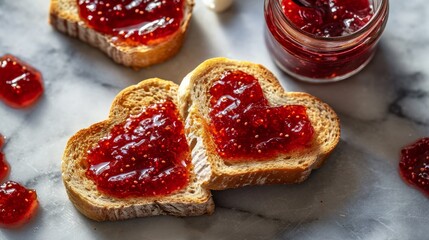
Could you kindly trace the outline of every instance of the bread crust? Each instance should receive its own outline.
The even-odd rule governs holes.
[[[306,93],[286,92],[272,73],[261,65],[248,62],[231,60],[224,58],[214,58],[204,62],[186,76],[180,85],[178,95],[179,109],[190,129],[187,133],[188,141],[194,143],[192,150],[194,165],[201,166],[197,170],[200,174],[206,187],[213,190],[220,190],[230,188],[235,188],[248,185],[277,184],[289,184],[302,182],[308,178],[312,170],[320,167],[338,144],[340,137],[340,123],[336,114],[326,103]],[[270,105],[286,105],[294,104],[306,106],[309,117],[315,130],[315,136],[311,148],[301,151],[282,154],[274,159],[263,161],[249,161],[228,164],[217,154],[215,145],[209,130],[210,120],[208,116],[209,109],[208,104],[209,95],[208,90],[217,76],[226,69],[231,70],[240,70],[256,76],[261,85],[265,96],[269,101]]]
[[[136,85],[126,88],[118,94],[113,102],[108,119],[93,125],[88,128],[79,131],[69,139],[65,149],[62,161],[62,177],[68,195],[71,201],[80,212],[89,218],[97,221],[116,220],[121,220],[138,217],[161,215],[186,216],[195,216],[205,214],[211,214],[214,210],[214,205],[210,191],[202,187],[195,174],[193,167],[190,169],[191,177],[189,185],[177,193],[161,197],[131,198],[117,198],[105,195],[97,191],[97,189],[93,181],[87,178],[85,174],[87,168],[85,159],[87,154],[87,150],[94,146],[100,139],[108,134],[113,126],[124,121],[130,115],[135,115],[141,112],[142,107],[155,103],[167,98],[172,100],[177,104],[176,99],[177,85],[169,81],[154,78],[143,81]]]
[[[49,21],[52,26],[59,31],[81,40],[99,49],[105,53],[117,63],[136,69],[143,68],[166,61],[178,53],[183,43],[186,32],[192,16],[192,12],[194,4],[194,0],[185,0],[185,12],[183,21],[181,27],[172,35],[159,40],[159,43],[148,46],[133,46],[121,45],[112,41],[112,36],[107,35],[100,33],[89,27],[79,17],[76,0],[51,0]]]

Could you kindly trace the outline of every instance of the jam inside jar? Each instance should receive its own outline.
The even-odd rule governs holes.
[[[266,23],[265,38],[268,49],[275,62],[283,71],[296,78],[303,81],[322,83],[343,80],[355,74],[365,67],[374,55],[376,45],[384,29],[388,15],[388,0],[345,0],[341,1],[313,0],[306,0],[314,5],[310,8],[300,7],[291,0],[265,0],[265,17]]]

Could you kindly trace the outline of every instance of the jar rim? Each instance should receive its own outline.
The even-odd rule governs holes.
[[[282,20],[299,33],[313,39],[321,41],[329,42],[348,41],[354,39],[363,34],[375,24],[376,24],[377,20],[382,13],[383,15],[383,9],[388,7],[388,0],[380,0],[381,2],[380,6],[379,6],[374,14],[368,22],[361,28],[349,34],[342,36],[326,37],[322,36],[318,36],[307,32],[299,28],[292,22],[285,15],[282,10],[281,1],[283,0],[264,0],[267,1],[274,1],[274,5],[277,9],[281,10],[280,16]]]

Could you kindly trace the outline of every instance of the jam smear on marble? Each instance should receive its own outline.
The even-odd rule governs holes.
[[[276,106],[270,106],[257,79],[251,75],[238,70],[236,71],[226,71],[213,85],[210,89],[211,98],[210,101],[210,111],[209,115],[211,120],[210,132],[217,147],[217,151],[223,158],[226,162],[238,162],[248,160],[267,160],[280,154],[307,147],[311,144],[314,134],[314,130],[307,115],[305,106],[296,105]]]
[[[10,181],[5,183],[0,186],[0,226],[5,227],[17,227],[27,222],[35,213],[38,205],[37,196],[36,192],[34,190],[28,189],[13,181]]]
[[[6,55],[0,58],[0,100],[2,100],[9,105],[16,108],[21,108],[29,106],[35,103],[43,93],[43,88],[42,77],[39,71],[15,57],[11,55]]]
[[[404,147],[401,151],[401,158],[399,164],[400,173],[403,179],[410,184],[416,187],[425,193],[429,195],[429,138],[423,138],[408,146]]]
[[[92,28],[97,31],[106,34],[117,36],[120,41],[133,45],[147,45],[156,44],[158,40],[169,36],[179,29],[184,17],[184,11],[183,11],[185,0],[76,0],[78,4],[80,17]]]
[[[2,151],[3,146],[5,142],[5,139],[3,135],[1,133],[0,136],[0,181],[2,181],[5,179],[9,172],[9,166],[6,161],[5,158],[4,154]]]
[[[120,198],[131,197],[147,197],[171,194],[185,187],[189,181],[189,169],[190,165],[189,152],[189,147],[185,136],[184,127],[175,105],[171,100],[147,106],[138,116],[131,116],[122,124],[115,125],[107,136],[99,141],[97,145],[89,151],[87,158],[88,168],[86,173],[89,178],[93,180],[99,190],[109,195]]]
[[[306,0],[314,7],[303,7],[298,5],[292,0],[282,0],[282,5],[284,13],[288,19],[292,21],[296,26],[304,31],[317,36],[328,37],[335,37],[347,35],[360,29],[373,17],[373,10],[368,0]]]

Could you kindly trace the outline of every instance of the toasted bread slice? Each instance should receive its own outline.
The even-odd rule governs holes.
[[[51,0],[50,11],[50,22],[53,27],[62,32],[88,43],[104,52],[116,62],[123,65],[138,69],[163,62],[175,55],[180,49],[184,40],[184,36],[190,21],[194,4],[194,0],[186,0],[184,8],[184,17],[181,26],[176,32],[169,36],[159,40],[156,44],[148,46],[143,45],[137,46],[130,46],[114,42],[112,36],[100,33],[89,27],[79,16],[77,2],[76,0]]]
[[[339,141],[340,137],[340,130],[339,119],[335,113],[329,106],[318,99],[306,93],[286,92],[272,73],[264,67],[255,63],[235,61],[223,58],[216,58],[205,61],[185,77],[180,86],[178,94],[179,110],[184,118],[187,128],[187,138],[191,145],[193,163],[198,176],[203,177],[204,184],[210,189],[217,190],[240,187],[247,185],[255,185],[281,183],[298,183],[307,179],[313,169],[320,167],[326,158],[333,150]],[[209,90],[213,83],[218,80],[226,70],[239,70],[254,76],[259,82],[268,101],[271,106],[292,105],[304,105],[307,109],[307,113],[315,132],[314,140],[310,148],[285,153],[266,161],[248,161],[233,163],[227,163],[217,154],[216,147],[209,130],[210,120],[209,115],[210,107],[209,103],[210,99]]]
[[[87,178],[85,173],[87,169],[84,165],[88,150],[97,144],[100,139],[108,135],[112,127],[117,124],[124,122],[128,116],[139,114],[145,106],[159,102],[170,98],[177,106],[176,97],[178,86],[171,82],[159,79],[148,79],[136,85],[128,87],[119,93],[113,102],[108,119],[102,122],[94,124],[88,128],[81,130],[71,137],[66,146],[62,162],[62,176],[69,198],[78,210],[89,218],[97,221],[112,220],[119,220],[140,217],[158,215],[193,216],[212,213],[214,209],[214,205],[209,191],[203,188],[200,181],[192,167],[190,171],[190,180],[188,185],[183,189],[170,195],[159,197],[117,198],[100,193],[93,181]]]

